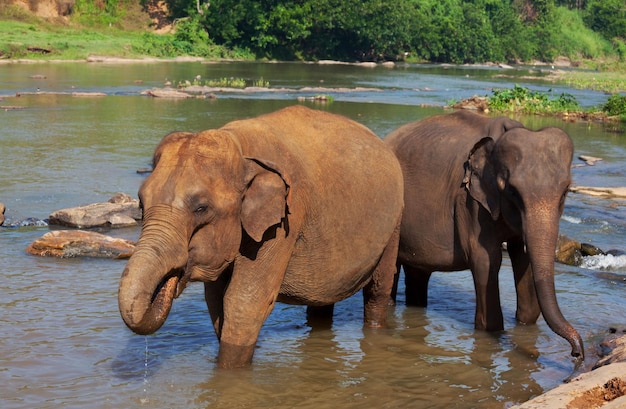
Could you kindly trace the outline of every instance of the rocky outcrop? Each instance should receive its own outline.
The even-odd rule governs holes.
[[[589,409],[598,408],[609,409],[626,408],[626,402],[626,362],[622,362],[600,368],[591,372],[584,373],[571,381],[547,392],[520,405],[511,407],[511,409]]]
[[[48,232],[27,247],[26,252],[32,255],[64,258],[85,257],[97,257],[121,259],[129,258],[135,250],[135,243],[129,240],[119,238],[115,238],[91,231],[75,230],[57,230]]]
[[[136,225],[138,220],[141,220],[142,215],[139,206],[139,201],[123,193],[118,193],[104,203],[98,203],[66,209],[57,210],[51,214],[48,223],[51,225],[55,225],[78,228],[84,228],[107,227],[115,228]]]
[[[611,409],[626,409],[626,330],[619,330],[612,328],[609,335],[600,344],[600,360],[593,366],[593,370],[584,373],[577,376],[570,381],[559,386],[518,406],[514,406],[510,409],[592,409],[596,408]]]

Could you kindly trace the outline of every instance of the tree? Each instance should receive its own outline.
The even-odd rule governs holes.
[[[585,23],[592,29],[602,34],[606,39],[611,40],[615,38],[626,40],[626,5],[624,0],[589,0],[585,11],[584,18]]]

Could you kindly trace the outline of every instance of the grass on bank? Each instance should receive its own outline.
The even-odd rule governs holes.
[[[569,72],[563,75],[562,79],[565,84],[571,87],[581,89],[589,89],[611,93],[615,93],[626,92],[626,62],[618,62],[620,61],[608,62],[596,63],[592,65],[599,67],[588,71],[575,71]]]
[[[52,21],[37,18],[13,5],[4,6],[0,5],[0,59],[61,60],[84,60],[90,55],[100,55],[124,58],[140,58],[144,57],[171,58],[179,56],[193,56],[217,60],[226,58],[233,59],[252,59],[253,55],[245,50],[231,50],[214,44],[207,38],[197,38],[203,34],[198,32],[195,25],[185,20],[179,21],[175,34],[157,34],[147,29],[147,22],[141,28],[121,29],[115,25],[105,26],[97,24],[89,27],[60,19]],[[84,21],[89,16],[84,16],[77,21]]]

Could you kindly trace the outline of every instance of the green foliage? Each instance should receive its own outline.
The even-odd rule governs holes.
[[[119,0],[106,0],[97,2],[93,0],[76,0],[73,7],[74,17],[77,21],[88,26],[105,26],[116,25],[124,15],[124,9],[118,7]]]
[[[472,63],[484,61],[503,60],[502,50],[492,28],[490,18],[485,6],[488,1],[464,2],[460,0],[428,0],[419,3],[419,20],[426,26],[418,33],[424,37],[414,42],[418,54],[424,58],[432,61],[460,63]]]
[[[354,60],[375,60],[389,56],[394,58],[408,49],[411,29],[410,22],[412,4],[410,0],[400,0],[391,4],[382,0],[352,0],[340,1],[334,0],[272,1],[260,2],[249,0],[212,0],[203,18],[203,23],[213,40],[217,43],[229,46],[236,45],[253,50],[260,57],[266,57],[286,59],[307,58],[330,58]]]
[[[270,84],[269,81],[264,80],[262,77],[259,79],[249,81],[243,78],[229,77],[224,77],[216,79],[210,79],[203,82],[198,78],[196,78],[192,81],[187,80],[183,81],[178,81],[177,85],[179,88],[183,88],[194,85],[195,86],[203,86],[221,88],[235,88],[242,89],[248,86],[269,88]]]
[[[413,60],[454,63],[476,63],[488,61],[529,61],[535,59],[551,62],[559,55],[596,57],[613,51],[608,43],[586,29],[578,11],[572,11],[563,6],[557,7],[554,0],[521,1],[485,0],[398,0],[391,2],[379,0],[269,0],[261,2],[250,0],[211,0],[201,14],[197,13],[195,0],[167,0],[175,16],[184,15],[197,16],[215,43],[230,47],[249,49],[259,57],[285,59],[329,59],[370,61],[403,59],[409,53]]]
[[[253,80],[252,85],[254,87],[269,88],[270,84],[269,81],[263,79],[263,77],[260,78],[256,80]]]
[[[200,21],[200,19],[197,15],[192,18],[180,19],[176,24],[176,29],[174,35],[160,35],[149,32],[143,33],[143,40],[140,44],[135,44],[133,49],[138,53],[159,57],[173,57],[184,55],[211,58],[239,58],[250,59],[251,55],[247,52],[236,47],[231,50],[223,46],[216,45],[210,38]]]
[[[212,80],[207,80],[205,84],[210,87],[238,88],[246,88],[246,83],[245,79],[229,77],[230,78],[223,78]]]
[[[139,53],[148,55],[169,57],[181,54],[217,58],[237,56],[288,60],[301,59],[334,59],[346,61],[373,61],[405,59],[446,63],[523,62],[538,60],[549,62],[562,54],[573,59],[592,58],[600,61],[611,55],[626,59],[626,9],[622,0],[399,0],[393,2],[376,0],[166,0],[176,27],[174,34],[160,35],[145,34],[140,42],[133,41],[122,45],[121,54]],[[147,26],[146,13],[138,8],[148,0],[76,0],[71,20],[97,30],[127,28],[135,20],[135,28]],[[16,13],[15,8],[0,2],[0,15]],[[0,46],[6,48],[10,41],[4,38]]]
[[[556,12],[556,17],[559,22],[562,29],[556,40],[559,54],[575,59],[582,58],[589,59],[598,58],[604,55],[611,53],[612,45],[598,33],[585,26],[581,13],[564,8],[558,8]]]
[[[206,44],[210,43],[208,34],[197,17],[182,19],[177,22],[174,37],[176,41],[187,42],[191,44]]]
[[[513,89],[493,89],[491,97],[488,97],[489,108],[495,112],[513,112],[529,114],[539,114],[575,111],[580,109],[579,104],[571,94],[563,93],[554,98],[550,98],[550,92],[533,91],[525,87],[522,87],[516,84]]]
[[[607,102],[602,106],[601,110],[611,116],[622,116],[626,117],[626,96],[624,95],[614,94],[609,97]]]
[[[626,40],[626,6],[623,0],[588,0],[585,10],[584,19],[586,23],[591,29],[600,33],[607,39],[611,40],[617,37]]]

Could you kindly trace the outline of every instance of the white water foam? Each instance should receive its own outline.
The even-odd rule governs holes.
[[[582,219],[576,217],[570,216],[563,214],[561,218],[563,220],[573,224],[580,224],[582,223]]]
[[[626,255],[614,255],[609,254],[605,255],[586,256],[582,258],[581,267],[594,270],[607,270],[611,271],[622,270],[626,270]],[[623,273],[626,274],[626,271]]]

